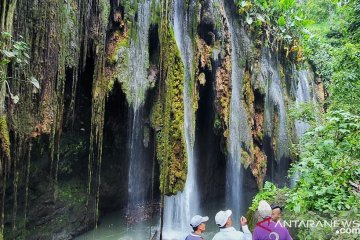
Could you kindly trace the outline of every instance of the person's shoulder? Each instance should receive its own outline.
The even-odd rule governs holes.
[[[258,232],[261,231],[262,228],[258,226],[257,225],[254,229],[254,232]]]
[[[237,230],[231,233],[233,233],[233,234],[238,236],[242,236],[245,234],[241,231]]]
[[[217,232],[212,239],[212,240],[216,240],[221,238],[221,232]]]
[[[196,237],[191,234],[190,234],[184,239],[187,240],[200,240],[204,238],[200,237],[202,236]]]
[[[193,240],[195,238],[190,234],[184,239],[187,240]]]

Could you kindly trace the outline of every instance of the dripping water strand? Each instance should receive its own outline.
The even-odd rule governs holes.
[[[19,176],[18,165],[22,149],[22,141],[19,135],[17,134],[16,133],[14,138],[15,146],[15,151],[13,165],[13,213],[12,226],[12,230],[15,237],[16,229],[16,220],[18,204],[17,197],[18,199],[18,184]]]
[[[31,161],[30,163],[31,157],[32,145],[32,141],[30,138],[28,148],[27,162],[26,167],[26,174],[25,191],[25,197],[24,214],[24,228],[26,231],[27,218],[28,199],[29,197],[29,181],[30,171]]]

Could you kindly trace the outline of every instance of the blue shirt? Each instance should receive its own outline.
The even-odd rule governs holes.
[[[192,233],[188,235],[185,239],[186,240],[203,240],[203,238],[201,236],[194,233]]]

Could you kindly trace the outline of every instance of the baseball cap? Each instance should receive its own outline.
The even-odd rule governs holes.
[[[279,205],[275,204],[272,204],[271,206],[272,210],[279,208],[281,212],[282,210],[283,212],[283,207]]]
[[[271,216],[272,212],[272,209],[270,205],[265,200],[261,200],[259,203],[258,210],[259,213],[262,218],[264,219]]]
[[[215,219],[216,224],[220,227],[223,227],[226,223],[229,217],[232,215],[232,211],[231,210],[228,210],[224,211],[220,211],[216,214]]]
[[[199,226],[200,224],[208,221],[209,220],[208,216],[205,216],[203,217],[199,215],[195,215],[191,220],[190,222],[190,226],[195,227]]]

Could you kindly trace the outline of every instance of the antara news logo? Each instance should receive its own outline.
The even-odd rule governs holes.
[[[275,224],[275,226],[279,225],[280,227],[293,228],[331,228],[336,229],[336,234],[360,234],[360,220],[353,220],[340,219],[336,220],[325,220],[321,221],[307,220],[285,220],[281,222],[280,221]]]
[[[360,235],[360,220],[352,220],[341,219],[337,220],[322,221],[306,220],[283,220],[285,221],[275,223],[275,227],[298,228],[325,228],[329,227],[335,230],[335,234],[347,234]],[[275,238],[277,240],[279,239],[279,235],[271,229],[267,227],[270,224],[271,218],[269,217],[257,223],[256,225],[268,231],[270,239],[271,239],[272,234]]]

